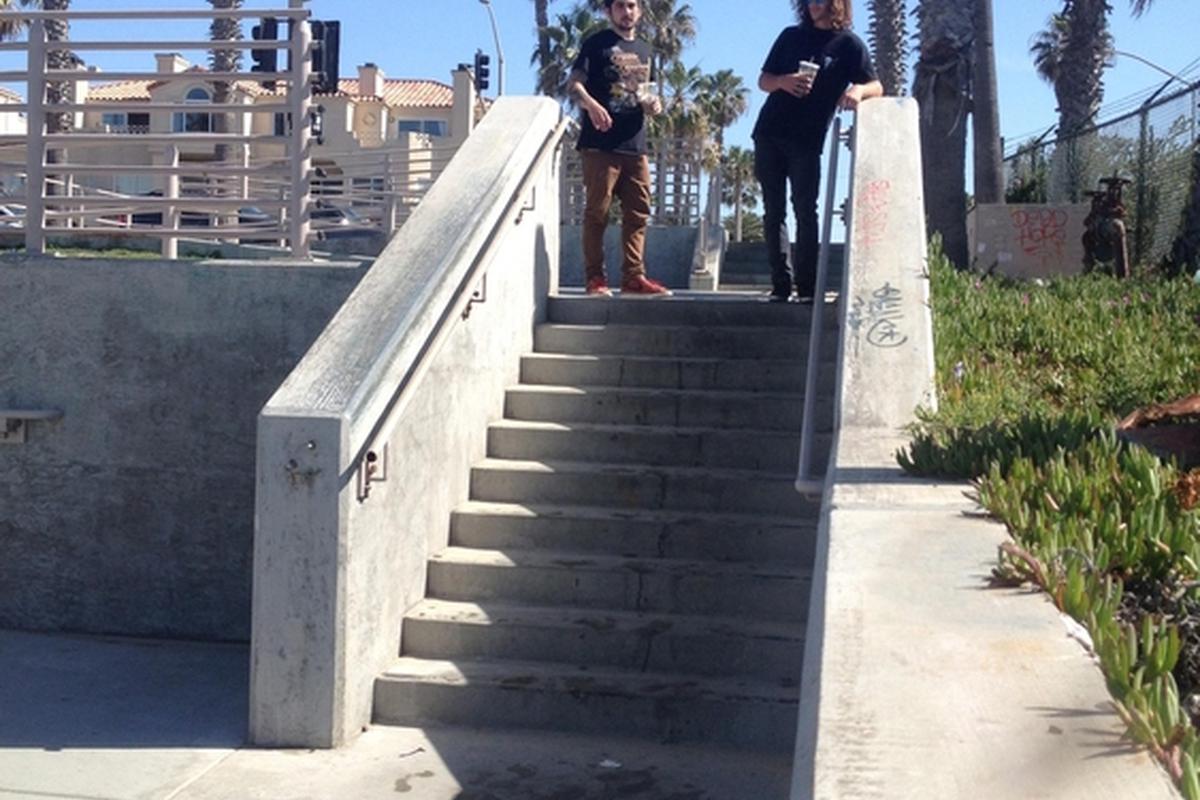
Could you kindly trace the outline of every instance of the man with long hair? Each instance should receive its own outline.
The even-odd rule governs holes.
[[[642,16],[641,0],[603,0],[611,27],[583,41],[567,86],[582,111],[579,143],[586,196],[582,238],[588,296],[611,296],[605,272],[604,234],[614,194],[622,206],[622,296],[666,296],[672,292],[645,276],[644,245],[650,210],[650,182],[644,117],[661,113],[661,101],[651,89],[651,46],[635,35]]]
[[[792,296],[793,282],[800,302],[812,302],[819,245],[817,204],[820,178],[820,160],[828,129],[837,108],[855,110],[862,101],[884,94],[864,42],[850,31],[852,19],[851,0],[794,0],[801,23],[784,29],[775,42],[763,66],[757,85],[770,94],[760,113],[753,132],[756,176],[763,189],[765,234],[773,284],[770,301],[787,302]],[[790,183],[796,228],[794,263],[790,264],[787,230],[786,195]]]

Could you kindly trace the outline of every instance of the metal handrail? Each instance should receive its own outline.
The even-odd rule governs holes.
[[[484,244],[476,254],[448,304],[430,330],[423,353],[434,352],[438,341],[448,333],[448,322],[457,318],[459,306],[478,282],[483,268],[489,261],[502,239],[500,232],[523,214],[520,199],[530,191],[541,167],[556,151],[569,125],[569,120],[564,117],[548,135],[509,199],[507,206],[490,231]],[[351,441],[351,448],[354,454],[349,460],[351,475],[356,470],[365,469],[375,443],[385,432],[413,375],[417,374],[419,366],[415,364],[404,379],[397,385],[375,421],[362,436],[361,441]]]
[[[815,403],[819,378],[819,366],[828,268],[831,250],[832,220],[834,213],[834,200],[838,175],[840,146],[846,138],[842,133],[842,122],[840,117],[834,120],[830,148],[823,225],[814,290],[803,405],[799,462],[795,486],[797,492],[804,494],[820,494],[824,489],[825,480],[824,475],[818,478],[812,474],[812,456],[815,421]]]

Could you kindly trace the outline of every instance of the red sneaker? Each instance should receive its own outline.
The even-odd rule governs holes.
[[[613,294],[604,277],[596,277],[588,280],[586,287],[586,294],[597,296],[612,297]]]
[[[665,297],[673,295],[672,291],[642,274],[626,279],[622,282],[621,289],[622,296],[647,297]]]

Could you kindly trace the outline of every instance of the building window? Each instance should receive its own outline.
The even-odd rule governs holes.
[[[447,135],[447,123],[442,120],[400,120],[398,124],[398,129],[400,134],[411,133],[420,133],[438,137],[443,137]]]
[[[212,115],[208,113],[187,112],[185,113],[175,113],[173,120],[173,131],[188,133],[207,133],[212,131]],[[211,96],[205,89],[199,88],[190,89],[185,98],[185,104],[207,104],[211,102]]]

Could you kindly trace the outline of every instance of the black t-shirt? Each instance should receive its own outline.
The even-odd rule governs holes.
[[[877,79],[867,48],[859,38],[850,31],[824,30],[807,24],[785,28],[775,42],[762,68],[765,73],[782,75],[796,72],[800,61],[810,61],[821,66],[810,93],[801,99],[783,91],[775,91],[770,94],[761,110],[752,135],[756,139],[762,137],[782,138],[820,149],[839,100],[851,83],[860,85]]]
[[[613,120],[613,126],[606,132],[600,132],[593,126],[587,113],[582,113],[579,149],[592,149],[631,154],[646,153],[645,114],[637,98],[639,85],[651,82],[651,46],[640,40],[625,40],[611,28],[593,35],[584,41],[572,69],[585,74],[584,86],[588,93],[607,109]]]

